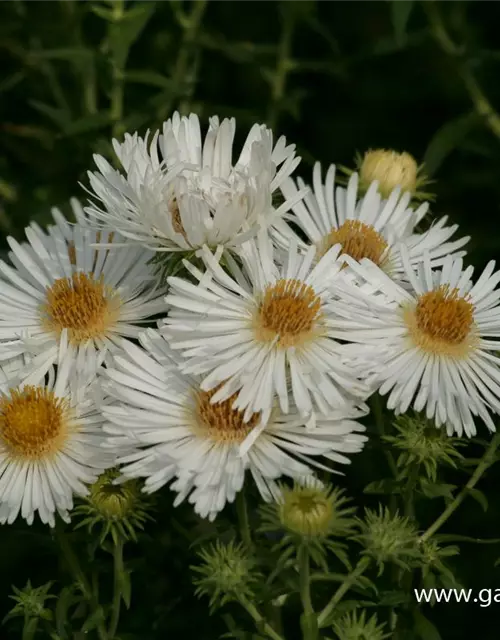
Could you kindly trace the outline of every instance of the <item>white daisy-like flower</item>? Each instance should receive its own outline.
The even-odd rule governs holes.
[[[166,299],[172,308],[160,328],[173,348],[181,351],[186,360],[183,371],[199,375],[207,374],[201,385],[204,392],[219,388],[213,397],[213,403],[225,400],[237,393],[233,408],[245,411],[245,420],[249,420],[254,413],[262,412],[267,421],[277,396],[283,413],[289,412],[288,384],[291,386],[294,403],[301,416],[308,416],[313,423],[316,409],[325,415],[331,410],[341,409],[365,398],[366,390],[340,356],[337,343],[331,338],[330,325],[335,312],[325,304],[330,296],[329,289],[339,275],[342,266],[338,259],[340,245],[333,247],[316,262],[314,245],[303,256],[292,243],[282,266],[276,265],[270,240],[265,232],[260,232],[258,238],[242,245],[239,255],[243,269],[229,256],[225,261],[232,275],[224,271],[219,262],[221,251],[213,255],[206,246],[200,253],[208,270],[203,274],[191,266],[192,274],[201,280],[198,287],[178,277],[169,277],[170,291]]]
[[[366,284],[356,287],[345,281],[335,286],[338,299],[331,303],[344,319],[338,323],[337,337],[354,343],[344,347],[345,352],[368,374],[368,383],[378,389],[382,395],[388,394],[387,407],[404,414],[411,405],[417,411],[422,411],[439,426],[445,424],[448,432],[473,436],[476,432],[474,416],[479,416],[492,432],[496,428],[489,412],[500,413],[500,359],[497,354],[500,349],[500,290],[496,289],[500,279],[500,272],[494,272],[495,263],[491,261],[474,284],[471,280],[473,267],[463,268],[462,259],[447,258],[440,270],[432,271],[428,257],[415,272],[403,248],[403,260],[411,290],[406,292],[370,261],[364,259],[360,264],[349,258],[350,266]]]
[[[165,290],[157,288],[153,270],[149,263],[152,253],[141,247],[114,247],[113,242],[121,243],[116,233],[104,231],[97,232],[79,224],[70,224],[59,211],[54,210],[55,225],[49,226],[46,233],[36,223],[25,229],[28,242],[21,244],[12,238],[7,238],[11,249],[9,256],[13,267],[0,260],[0,361],[28,351],[37,355],[29,366],[34,379],[38,379],[62,356],[67,344],[74,346],[75,366],[94,371],[106,350],[114,349],[122,336],[133,337],[141,330],[145,321],[167,309],[164,299]],[[78,203],[73,202],[73,209],[77,217],[80,210]]]
[[[73,505],[73,495],[85,496],[88,492],[86,484],[94,481],[102,471],[114,464],[114,456],[102,448],[104,437],[102,426],[104,419],[97,409],[89,379],[71,373],[73,357],[70,347],[55,374],[52,368],[46,378],[33,385],[13,385],[10,375],[14,369],[0,373],[0,522],[11,524],[19,515],[31,524],[37,511],[42,522],[54,526],[56,512],[67,522]]]
[[[347,187],[335,187],[335,165],[330,165],[323,183],[320,163],[316,163],[313,172],[313,189],[300,201],[293,206],[293,211],[274,223],[273,236],[279,247],[287,248],[291,238],[298,236],[289,223],[293,224],[305,234],[307,240],[297,240],[303,249],[314,243],[321,255],[331,246],[340,243],[342,247],[342,254],[350,256],[356,260],[369,259],[381,268],[397,282],[404,282],[405,272],[398,245],[403,241],[407,249],[410,263],[415,266],[422,262],[425,254],[429,255],[433,266],[441,265],[446,256],[453,254],[458,258],[466,253],[457,251],[469,241],[468,237],[450,241],[459,225],[446,226],[447,218],[443,217],[423,233],[415,233],[415,229],[428,210],[428,204],[424,203],[414,210],[410,207],[411,193],[402,193],[399,187],[393,190],[388,199],[383,199],[379,191],[377,182],[372,183],[365,195],[360,196],[358,187],[359,177],[355,172],[351,177]],[[297,193],[306,187],[300,178],[296,183],[290,178],[283,183],[281,188],[285,197],[293,201]]]
[[[108,447],[112,450],[121,449],[135,440],[136,450],[118,459],[122,472],[126,478],[145,477],[145,491],[153,492],[168,483],[177,492],[176,505],[187,499],[201,517],[214,519],[227,502],[232,502],[243,486],[246,472],[251,474],[264,500],[278,499],[279,495],[277,480],[282,476],[300,479],[312,476],[314,468],[329,469],[329,463],[350,463],[349,454],[359,452],[365,443],[364,427],[355,420],[367,412],[350,406],[344,411],[333,411],[318,420],[315,430],[306,430],[303,419],[293,407],[286,416],[276,407],[267,423],[261,423],[261,415],[255,414],[248,422],[243,421],[243,413],[233,407],[233,397],[213,404],[214,392],[200,389],[200,378],[180,375],[175,355],[158,332],[149,329],[139,337],[144,351],[131,343],[124,344],[124,353],[113,358],[114,363],[103,372],[105,391],[113,400],[102,410],[109,423],[104,428],[109,433]],[[252,444],[242,448],[249,438]]]
[[[292,203],[284,203],[274,210],[272,196],[301,160],[295,157],[295,147],[281,137],[273,147],[273,132],[263,125],[253,125],[237,160],[233,165],[233,144],[236,126],[234,118],[221,121],[216,117],[211,117],[208,131],[203,141],[199,119],[195,114],[183,117],[176,113],[163,125],[163,133],[156,132],[152,138],[126,134],[123,144],[113,139],[113,147],[125,173],[117,171],[101,156],[94,156],[99,172],[89,172],[90,185],[97,200],[85,210],[95,222],[117,230],[129,239],[160,251],[191,251],[203,245],[234,247],[285,212]]]

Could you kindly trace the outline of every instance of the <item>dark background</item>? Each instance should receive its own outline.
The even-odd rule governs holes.
[[[500,9],[498,2],[352,2],[171,2],[102,3],[65,1],[0,2],[0,232],[2,249],[9,233],[19,237],[30,220],[47,223],[52,205],[64,207],[71,196],[85,197],[77,182],[85,183],[95,151],[109,156],[111,135],[157,128],[174,108],[197,111],[204,122],[209,115],[236,116],[240,141],[254,121],[267,122],[297,146],[303,159],[298,172],[308,179],[314,160],[352,166],[355,153],[379,147],[411,152],[419,162],[426,160],[436,196],[432,215],[448,214],[471,237],[468,259],[480,267],[500,253],[500,129],[494,107],[500,108],[500,42],[498,32]],[[216,619],[208,619],[206,603],[194,601],[188,567],[193,558],[174,523],[168,492],[158,519],[138,546],[130,547],[129,557],[137,568],[133,581],[133,608],[124,616],[123,629],[144,640],[175,636],[213,639],[225,630]],[[0,613],[12,606],[7,599],[11,583],[22,587],[29,576],[35,586],[53,578],[56,547],[42,527],[17,525],[0,529]],[[439,605],[426,613],[439,629],[443,640],[466,639],[477,633],[484,639],[498,637],[499,603],[483,609],[476,605]],[[446,531],[482,538],[497,538],[500,532],[499,473],[493,469],[480,485],[489,500],[488,513],[470,499],[446,526]],[[450,564],[465,587],[500,589],[500,570],[492,567],[500,552],[498,546],[468,544]],[[387,474],[375,438],[368,449],[354,461],[347,477],[340,481],[360,503],[364,485]],[[442,501],[425,502],[418,514],[423,528],[442,510]],[[174,512],[188,530],[195,529],[188,507]],[[468,476],[459,471],[447,480],[462,485]],[[0,637],[20,638],[14,625],[9,635],[0,630]],[[465,451],[469,456],[477,455],[474,443]]]

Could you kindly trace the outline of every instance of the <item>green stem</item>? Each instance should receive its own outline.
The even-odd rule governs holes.
[[[86,599],[93,614],[98,610],[99,605],[92,590],[91,586],[84,573],[81,567],[77,557],[73,550],[68,537],[63,529],[58,525],[55,532],[56,537],[59,547],[66,562],[75,580],[79,586],[85,599]],[[97,633],[100,640],[108,640],[108,636],[103,622],[97,623]]]
[[[165,100],[158,113],[158,117],[162,120],[169,117],[177,99],[183,93],[182,88],[189,73],[189,65],[194,50],[197,43],[198,31],[203,17],[207,7],[207,0],[195,0],[193,7],[188,17],[183,16],[178,21],[183,29],[183,33],[174,68],[171,80],[171,88],[169,98]],[[183,104],[183,111],[186,111],[189,106],[186,99]]]
[[[245,596],[240,596],[239,599],[240,604],[242,605],[253,619],[255,623],[258,630],[264,633],[273,640],[285,640],[282,636],[275,631],[263,617],[257,609],[254,604],[249,601]]]
[[[247,549],[251,549],[253,545],[249,520],[246,498],[243,489],[237,494],[236,501],[236,508],[241,538]]]
[[[419,475],[420,464],[413,464],[410,469],[403,495],[403,510],[404,516],[412,518],[415,516],[414,499],[414,494]]]
[[[299,548],[297,554],[297,559],[299,572],[300,590],[300,594],[303,610],[304,617],[303,628],[303,636],[304,640],[315,640],[317,637],[317,624],[312,625],[313,616],[315,618],[315,614],[312,602],[310,584],[310,560],[308,550],[303,543]]]
[[[500,432],[497,432],[493,437],[479,464],[471,477],[465,486],[461,491],[434,522],[420,537],[420,543],[424,542],[433,536],[449,518],[462,503],[487,470],[495,461],[495,456],[497,449],[500,444]]]
[[[273,81],[271,95],[271,100],[268,111],[267,122],[270,128],[275,128],[278,123],[279,115],[285,95],[287,77],[292,65],[290,57],[294,30],[294,21],[291,11],[285,11],[283,30],[278,48],[276,66]]]
[[[352,572],[348,574],[331,599],[318,616],[318,627],[321,628],[327,626],[329,617],[337,605],[343,597],[360,576],[366,571],[370,563],[370,559],[366,556],[363,556],[360,560]]]
[[[383,450],[392,474],[396,478],[398,474],[397,466],[391,451],[386,443],[384,442],[383,437],[385,434],[385,421],[381,396],[377,393],[371,397],[372,412],[375,419],[375,425],[380,438]]]
[[[114,575],[114,587],[112,608],[111,617],[108,633],[109,637],[111,640],[115,637],[119,621],[122,596],[122,578],[124,570],[123,557],[123,540],[118,540],[114,546],[113,553]]]
[[[117,60],[113,58],[112,65],[112,78],[111,99],[110,112],[113,123],[113,137],[118,137],[121,132],[121,122],[123,118],[124,84],[124,75],[122,66],[118,64]],[[113,23],[116,24],[120,22],[124,15],[124,0],[115,0],[112,5],[112,11]]]
[[[482,117],[492,133],[498,138],[500,138],[500,114],[495,110],[467,65],[463,58],[463,48],[456,45],[451,38],[447,31],[439,11],[436,0],[423,3],[423,6],[426,12],[431,30],[435,39],[445,53],[456,60],[458,64],[458,70],[478,116]]]

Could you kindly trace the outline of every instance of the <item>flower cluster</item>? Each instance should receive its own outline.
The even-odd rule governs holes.
[[[361,420],[368,412],[367,400],[372,393],[388,394],[388,407],[401,414],[412,408],[451,433],[474,435],[477,417],[494,431],[493,413],[500,413],[500,337],[499,275],[491,262],[476,281],[462,262],[467,238],[455,238],[457,227],[440,218],[420,229],[429,204],[413,205],[423,177],[408,155],[377,150],[343,186],[336,186],[334,164],[325,173],[315,164],[311,186],[293,176],[300,160],[293,147],[262,124],[252,127],[236,161],[233,157],[235,119],[211,118],[204,137],[198,117],[174,115],[159,132],[112,141],[120,168],[95,155],[96,170],[89,173],[89,199],[85,207],[72,200],[73,223],[55,208],[52,223],[46,230],[33,222],[26,230],[24,243],[9,237],[10,263],[0,262],[0,521],[12,523],[19,514],[31,523],[35,514],[53,527],[56,513],[68,520],[75,496],[95,496],[89,488],[100,477],[142,484],[149,494],[169,484],[177,505],[187,499],[200,516],[214,519],[251,477],[263,499],[284,504],[283,476],[310,488],[318,470],[335,472],[363,447],[366,438]]]

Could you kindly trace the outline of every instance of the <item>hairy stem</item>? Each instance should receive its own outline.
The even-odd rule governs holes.
[[[473,474],[465,486],[443,512],[420,537],[419,542],[424,542],[434,535],[457,509],[465,499],[491,465],[494,464],[497,450],[500,443],[500,432],[497,432],[493,437],[486,451],[480,461]]]
[[[256,625],[257,629],[268,636],[272,640],[284,640],[284,638],[273,629],[260,613],[254,604],[249,601],[245,596],[240,596],[239,599],[240,604],[243,606],[253,619]]]
[[[112,639],[115,637],[119,621],[122,595],[122,577],[124,569],[123,560],[123,540],[119,540],[114,544],[113,555],[114,577],[114,590],[110,624],[108,632],[109,638]]]
[[[318,627],[321,628],[327,626],[329,617],[343,597],[360,576],[364,573],[370,564],[370,560],[367,556],[363,556],[360,560],[352,572],[348,574],[331,599],[318,616]]]

